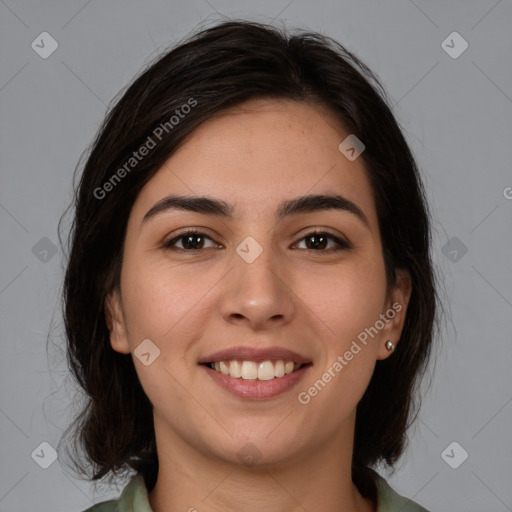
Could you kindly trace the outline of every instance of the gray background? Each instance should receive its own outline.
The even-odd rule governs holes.
[[[59,301],[64,262],[57,236],[57,221],[71,199],[72,173],[81,153],[91,142],[112,98],[151,58],[205,21],[211,23],[226,15],[268,22],[275,18],[290,27],[303,27],[331,35],[354,52],[378,74],[395,102],[395,111],[423,172],[434,215],[434,251],[436,266],[444,278],[443,298],[446,309],[437,364],[408,451],[389,482],[396,489],[434,511],[500,512],[512,509],[512,388],[511,384],[512,244],[512,151],[510,121],[512,117],[512,4],[510,0],[454,1],[346,1],[266,0],[257,2],[224,0],[162,1],[56,1],[0,0],[0,58],[1,162],[0,219],[2,234],[2,256],[0,282],[1,329],[0,452],[0,511],[79,511],[108,496],[116,496],[122,487],[95,489],[72,475],[59,458],[45,470],[38,463],[50,462],[50,449],[38,446],[45,441],[55,448],[77,405],[65,363]],[[43,60],[30,46],[46,30],[60,45],[51,56]],[[470,44],[458,58],[452,58],[440,44],[455,30]],[[456,470],[444,461],[460,462],[462,448],[470,455]],[[461,445],[443,458],[441,454],[454,440]],[[461,42],[449,38],[446,44],[459,51]]]

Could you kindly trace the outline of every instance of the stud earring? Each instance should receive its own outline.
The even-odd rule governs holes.
[[[392,341],[390,340],[388,340],[385,345],[388,351],[393,351],[394,349],[394,345]]]

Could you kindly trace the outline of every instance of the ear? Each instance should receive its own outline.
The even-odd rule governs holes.
[[[399,342],[405,321],[407,308],[412,290],[412,282],[408,271],[404,269],[397,269],[396,273],[397,277],[397,281],[396,286],[391,289],[386,300],[381,316],[385,324],[380,334],[379,340],[378,355],[377,359],[382,360],[390,356],[394,352],[386,349],[386,343],[389,339],[396,347]]]
[[[120,290],[116,287],[105,297],[105,313],[106,321],[110,334],[110,343],[114,351],[125,354],[131,353],[126,332],[126,327],[121,303]]]

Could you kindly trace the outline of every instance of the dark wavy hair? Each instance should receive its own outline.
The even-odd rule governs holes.
[[[104,307],[106,295],[119,284],[125,233],[130,210],[140,190],[195,128],[222,110],[254,98],[290,99],[329,108],[350,134],[354,134],[367,146],[361,157],[372,186],[378,215],[388,288],[396,285],[396,269],[407,269],[413,283],[402,336],[392,357],[377,362],[371,381],[357,408],[351,477],[363,496],[376,499],[374,466],[382,462],[392,469],[406,447],[406,431],[419,413],[419,385],[430,357],[438,304],[431,254],[430,216],[424,188],[413,157],[396,120],[383,87],[375,75],[358,58],[333,39],[315,32],[297,31],[293,34],[275,26],[243,20],[228,20],[198,32],[157,58],[131,83],[109,111],[91,147],[78,184],[75,173],[74,217],[68,241],[69,256],[63,290],[63,308],[67,342],[67,356],[72,375],[85,393],[86,403],[64,435],[71,431],[75,453],[86,453],[86,466],[73,457],[74,468],[94,481],[134,470],[143,475],[148,491],[155,487],[158,465],[151,403],[140,385],[131,356],[118,353],[111,348]],[[163,122],[168,128],[154,148],[128,172],[122,173],[122,182],[112,182],[112,178]],[[175,124],[168,122],[192,99],[197,103]],[[108,196],[98,191],[110,180]]]

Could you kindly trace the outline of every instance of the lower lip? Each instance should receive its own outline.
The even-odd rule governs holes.
[[[205,365],[201,365],[216,383],[237,397],[248,399],[264,399],[274,397],[286,391],[298,383],[311,364],[301,366],[301,368],[291,373],[278,378],[274,378],[271,380],[245,380],[241,378],[233,378],[215,370]]]

